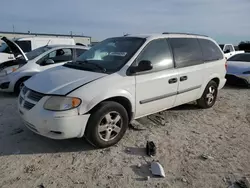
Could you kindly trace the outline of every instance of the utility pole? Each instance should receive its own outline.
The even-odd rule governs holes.
[[[15,27],[13,23],[12,27],[13,25],[13,34],[15,31]]]

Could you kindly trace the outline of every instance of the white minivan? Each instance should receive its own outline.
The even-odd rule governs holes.
[[[9,41],[8,44],[10,48],[14,53],[17,57],[16,59],[2,63],[0,65],[0,91],[7,92],[14,92],[18,94],[22,87],[24,82],[34,75],[50,68],[62,65],[65,63],[73,60],[89,49],[88,47],[73,45],[47,45],[36,49],[32,51],[25,54],[18,45],[13,42]]]
[[[17,38],[13,39],[13,43],[14,41],[22,50],[25,53],[29,52],[37,48],[47,45],[75,45],[75,42],[73,38],[69,38],[49,37],[26,37],[24,38]],[[0,47],[0,63],[2,63],[9,60],[13,60],[17,57],[15,55],[11,50],[11,49],[8,44],[10,40],[5,37],[2,37],[1,40],[5,42]]]
[[[209,108],[213,106],[216,100],[218,90],[222,88],[226,81],[225,77],[226,71],[226,60],[223,53],[216,42],[209,37],[189,34],[162,33],[164,34],[127,36],[106,39],[93,47],[82,55],[74,62],[70,62],[58,67],[43,72],[34,76],[26,82],[18,98],[19,112],[26,126],[36,133],[54,139],[64,139],[85,136],[89,142],[98,147],[108,147],[117,143],[123,136],[131,120],[135,119],[193,101],[197,101],[198,105],[203,108]]]

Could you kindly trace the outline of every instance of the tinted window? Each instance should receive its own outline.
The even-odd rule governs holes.
[[[168,43],[166,39],[158,39],[149,43],[143,50],[140,54],[136,61],[134,65],[138,65],[139,62],[143,60],[146,60],[151,62],[153,66],[153,71],[163,70],[164,69],[173,68],[173,62],[172,57]]]
[[[57,49],[59,50],[52,51],[52,52],[48,54],[48,59],[52,59],[55,63],[60,63],[66,61],[68,61],[72,60],[72,49]]]
[[[204,63],[203,62],[202,57],[202,53],[197,39],[195,38],[171,38],[170,41],[173,51],[176,65],[177,69],[178,68],[196,65]]]
[[[23,52],[27,53],[25,52],[30,52],[31,50],[31,41],[15,41],[15,42],[23,51]]]
[[[26,56],[28,59],[29,60],[31,60],[37,57],[47,51],[51,49],[51,48],[47,46],[43,46],[43,47],[38,48],[32,51],[27,53]]]
[[[219,45],[221,49],[222,51],[224,47],[224,44],[221,44]]]
[[[235,55],[228,59],[228,61],[239,61],[250,62],[250,54],[238,54],[236,55]]]
[[[204,60],[205,62],[210,61],[218,60],[223,59],[223,55],[221,51],[217,46],[215,43],[210,40],[204,39],[199,39],[199,40],[201,47],[203,55]]]
[[[233,50],[233,48],[230,44],[229,47],[230,52],[234,51]]]
[[[72,53],[72,49],[57,49],[59,50],[55,50],[51,52],[47,55],[37,61],[37,64],[43,65],[47,65],[46,64],[45,62],[49,59],[53,60],[55,64],[56,63],[60,63],[70,61],[73,59]]]
[[[76,49],[76,57],[78,57],[83,54],[83,53],[87,51],[86,49]]]

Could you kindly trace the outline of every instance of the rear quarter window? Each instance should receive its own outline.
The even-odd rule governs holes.
[[[202,52],[198,41],[196,38],[171,38],[170,41],[171,46],[173,51],[176,67],[179,68],[203,64]]]
[[[202,51],[204,61],[206,62],[219,60],[223,59],[224,56],[223,55],[221,51],[217,45],[212,41],[207,39],[198,39],[200,43]]]

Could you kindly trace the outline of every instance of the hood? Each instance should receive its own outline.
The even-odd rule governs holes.
[[[64,95],[79,87],[88,83],[104,76],[108,74],[78,70],[62,66],[57,66],[59,67],[52,68],[37,74],[33,76],[28,80],[25,82],[25,86],[32,90],[45,94]]]
[[[228,61],[227,64],[227,72],[230,73],[234,73],[241,74],[246,71],[250,71],[250,62],[233,61]]]
[[[28,60],[28,58],[27,57],[20,47],[14,42],[10,40],[5,37],[2,37],[1,40],[3,40],[8,46],[16,58],[18,55],[22,55],[27,62]]]

